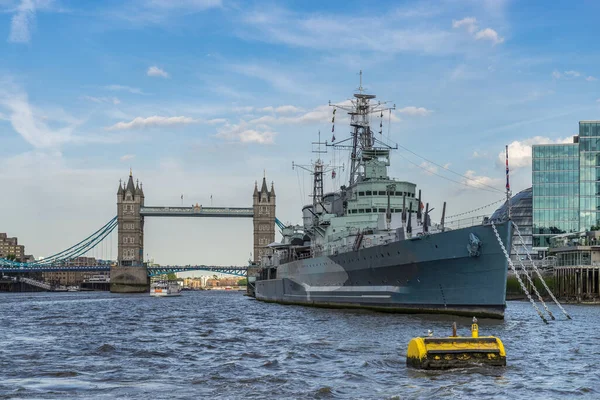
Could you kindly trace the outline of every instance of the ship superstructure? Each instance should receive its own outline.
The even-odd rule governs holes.
[[[325,164],[321,157],[320,148],[310,169],[313,176],[313,202],[302,208],[303,226],[288,226],[282,229],[282,242],[269,245],[271,252],[261,260],[262,271],[256,286],[256,297],[262,300],[304,304],[367,307],[401,311],[441,311],[457,313],[479,311],[483,315],[502,316],[504,311],[507,263],[491,227],[484,225],[452,231],[444,227],[445,202],[440,223],[431,223],[429,202],[424,204],[415,183],[394,179],[389,176],[390,152],[396,148],[381,139],[382,118],[378,138],[371,128],[371,119],[393,109],[387,103],[375,101],[375,95],[365,94],[361,83],[352,100],[340,105],[333,104],[333,123],[337,111],[346,111],[349,117],[351,130],[350,137],[330,143],[316,143],[349,151],[349,182],[333,193],[323,193],[323,176],[329,172],[335,174],[338,167]],[[506,223],[497,226],[503,240],[510,246],[510,226]]]

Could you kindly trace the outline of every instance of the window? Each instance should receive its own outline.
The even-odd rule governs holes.
[[[360,196],[364,196],[365,194],[365,192],[363,191],[359,191],[358,194]]]
[[[386,212],[386,209],[384,208],[379,208],[379,212]]]
[[[365,209],[365,213],[370,213],[372,211],[369,207],[369,209]]]
[[[372,194],[372,192],[370,191],[366,191],[366,195],[369,196],[373,195]]]
[[[379,195],[387,195],[386,191],[379,191]],[[393,193],[389,193],[392,195],[393,195]]]
[[[363,209],[358,209],[358,213],[363,213],[366,211]]]

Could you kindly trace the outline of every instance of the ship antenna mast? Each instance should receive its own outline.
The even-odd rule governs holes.
[[[377,101],[376,103],[370,101],[376,99],[375,95],[364,93],[365,90],[362,85],[362,69],[359,73],[359,86],[357,91],[349,101],[350,104],[333,104],[329,102],[330,106],[334,107],[334,117],[332,123],[335,119],[335,110],[340,109],[346,111],[350,117],[350,125],[352,128],[351,137],[326,145],[350,150],[350,170],[349,187],[352,187],[364,173],[364,164],[367,159],[374,157],[388,157],[389,161],[389,150],[393,149],[397,149],[397,144],[394,148],[376,137],[370,127],[370,118],[371,114],[378,114],[383,115],[384,111],[395,109],[395,105],[391,106],[386,102]],[[333,133],[335,126],[332,126]]]
[[[510,200],[511,194],[510,190],[509,173],[509,159],[508,150],[508,146],[507,144],[505,148],[506,158],[506,191],[507,213],[509,221],[511,218],[511,205]]]
[[[359,93],[363,93],[364,90],[362,86],[362,70],[360,70],[359,75],[360,76],[359,79],[359,84],[358,91]]]
[[[311,165],[303,165],[292,163],[292,168],[297,167],[309,172],[313,175],[313,191],[312,195],[313,199],[313,226],[318,226],[318,215],[325,211],[323,204],[323,181],[324,173],[329,172],[337,167],[330,168],[330,166],[325,164],[321,158],[321,154],[326,154],[328,150],[322,150],[320,145],[326,145],[326,142],[321,142],[321,134],[319,129],[318,138],[319,136],[318,142],[312,142],[313,147],[312,152],[317,154],[317,160]]]

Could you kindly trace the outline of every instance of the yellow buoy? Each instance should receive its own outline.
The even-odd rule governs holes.
[[[471,337],[460,337],[456,335],[456,323],[453,324],[453,335],[448,337],[419,337],[411,339],[408,346],[407,361],[408,366],[421,369],[440,369],[457,368],[480,364],[495,366],[506,366],[506,353],[502,342],[499,338],[491,336],[480,337],[476,318],[471,327]]]

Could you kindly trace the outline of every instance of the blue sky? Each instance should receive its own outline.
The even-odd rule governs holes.
[[[5,194],[0,211],[1,230],[17,237],[37,257],[68,247],[114,216],[117,184],[133,168],[135,177],[143,181],[148,205],[171,205],[196,203],[220,205],[249,206],[255,180],[261,180],[265,169],[268,180],[275,182],[280,220],[299,223],[301,205],[308,202],[309,175],[291,169],[292,161],[308,164],[319,129],[329,139],[331,111],[326,102],[340,102],[350,97],[358,85],[358,70],[364,70],[364,85],[380,99],[396,103],[396,110],[384,125],[384,134],[419,155],[457,173],[452,173],[402,149],[392,158],[391,176],[416,182],[427,200],[439,209],[442,201],[448,201],[448,214],[463,212],[500,199],[504,181],[501,154],[506,144],[510,145],[513,191],[530,186],[530,145],[566,141],[577,131],[577,121],[598,118],[600,80],[597,18],[599,2],[488,1],[379,1],[376,7],[363,1],[250,2],[219,0],[143,0],[89,2],[49,0],[0,0],[0,184]],[[161,263],[243,264],[251,253],[251,221],[211,220],[148,220],[146,232],[146,254]],[[338,121],[335,132],[344,133],[343,119]],[[342,182],[325,182],[329,189]]]

